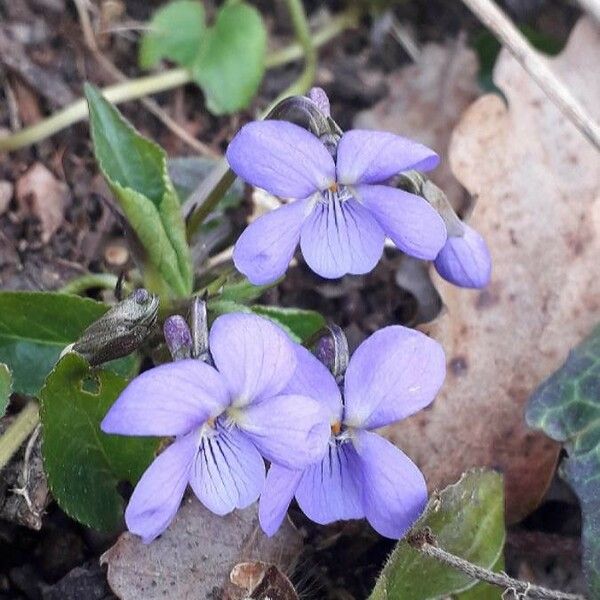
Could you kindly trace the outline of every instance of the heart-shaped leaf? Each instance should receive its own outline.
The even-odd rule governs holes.
[[[157,443],[155,439],[107,435],[100,430],[100,422],[125,386],[126,380],[106,370],[91,370],[83,357],[69,352],[59,362],[49,375],[40,394],[41,406],[40,415],[43,428],[42,454],[49,485],[54,497],[65,512],[80,522],[100,530],[113,531],[121,525],[123,500],[115,488],[119,481],[126,480],[135,483],[153,458]]]
[[[103,315],[110,308],[106,304],[72,295],[47,292],[31,292],[8,291],[0,293],[0,360],[9,366],[13,374],[13,391],[25,394],[36,395],[64,348],[77,340],[88,326]],[[136,364],[135,358],[132,356],[109,363],[110,369],[126,376],[131,376]]]
[[[207,106],[212,113],[219,114],[231,113],[247,106],[255,94],[264,74],[267,35],[260,13],[253,7],[243,2],[225,3],[219,11],[214,25],[208,30],[199,55],[192,68],[194,80],[198,83],[205,93]]]
[[[597,326],[589,337],[573,350],[564,365],[539,387],[532,395],[527,406],[526,419],[530,426],[543,430],[550,438],[563,443],[568,455],[561,465],[561,473],[577,495],[581,503],[583,519],[583,565],[591,597],[600,597],[600,486],[598,478],[600,471],[600,326]]]
[[[161,59],[166,58],[184,66],[191,66],[197,56],[205,32],[205,18],[203,5],[198,0],[177,0],[166,5],[155,12],[149,24],[149,30],[142,38],[139,51],[139,63],[142,68],[149,68],[157,64]]]
[[[85,92],[89,107],[91,132],[94,145],[94,152],[100,168],[126,217],[146,251],[149,265],[145,265],[147,272],[158,272],[175,296],[184,296],[190,293],[192,288],[192,265],[179,201],[168,173],[166,155],[160,147],[139,134],[101,94],[96,88],[86,83]],[[147,287],[154,287],[153,291],[161,292],[160,286],[146,280]]]
[[[499,474],[488,470],[472,470],[463,475],[457,483],[449,486],[440,493],[432,496],[423,515],[412,529],[430,528],[439,546],[449,552],[486,568],[495,568],[501,559],[505,537],[503,479]],[[477,582],[458,571],[422,554],[402,539],[390,555],[369,600],[433,600],[473,588]]]

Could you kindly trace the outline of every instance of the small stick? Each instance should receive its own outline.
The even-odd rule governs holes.
[[[559,109],[596,148],[600,151],[600,127],[593,118],[562,82],[556,76],[543,58],[532,47],[511,21],[496,5],[492,0],[462,0],[481,21],[508,49],[549,98]]]
[[[523,581],[515,579],[502,572],[498,573],[489,570],[450,553],[435,545],[435,539],[430,530],[426,528],[410,534],[406,539],[407,543],[423,554],[462,572],[470,578],[485,582],[514,592],[532,600],[585,600],[584,596],[549,589]]]

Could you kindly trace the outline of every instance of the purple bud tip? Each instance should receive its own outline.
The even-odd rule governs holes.
[[[486,243],[482,236],[472,228],[463,223],[464,231],[463,236],[450,236],[434,261],[435,268],[441,277],[458,286],[468,288],[483,288],[488,284],[491,276],[491,256]]]
[[[336,325],[328,325],[329,334],[321,338],[317,343],[315,350],[315,355],[332,373],[336,379],[343,376],[348,365],[349,359],[349,351],[346,337],[342,329]]]
[[[330,103],[328,97],[326,93],[322,88],[318,87],[312,87],[308,93],[308,97],[313,101],[322,113],[326,116],[330,116]]]
[[[150,298],[150,294],[146,289],[142,288],[138,288],[133,292],[133,297],[136,303],[142,305],[148,302]]]
[[[164,337],[172,357],[174,361],[186,358],[190,358],[192,346],[192,339],[190,330],[184,318],[179,315],[174,315],[166,319],[163,327]]]

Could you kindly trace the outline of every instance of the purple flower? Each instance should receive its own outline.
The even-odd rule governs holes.
[[[285,121],[268,120],[249,123],[240,130],[228,147],[227,158],[231,167],[242,179],[275,195],[292,201],[254,221],[242,234],[235,245],[233,257],[236,266],[254,285],[270,283],[283,276],[299,242],[305,260],[311,269],[325,278],[337,278],[349,273],[362,274],[371,271],[381,257],[386,235],[403,251],[417,258],[433,260],[446,241],[446,229],[440,216],[423,198],[384,184],[394,175],[409,169],[428,170],[436,167],[440,159],[432,150],[416,142],[385,132],[352,130],[341,135],[335,159],[318,137],[299,126]]]
[[[274,534],[283,520],[289,504],[294,495],[302,511],[313,521],[324,524],[343,519],[366,518],[381,535],[396,539],[402,536],[423,511],[427,498],[427,488],[422,474],[409,458],[391,443],[372,431],[413,414],[430,403],[443,383],[445,372],[445,357],[441,346],[422,333],[399,326],[389,326],[373,334],[355,352],[349,363],[343,386],[343,397],[332,375],[315,357],[302,347],[297,347],[298,369],[287,388],[288,393],[306,393],[318,400],[329,413],[331,432],[328,448],[319,462],[302,469],[295,469],[275,464],[270,467],[260,501],[259,512],[261,526],[268,535]]]
[[[290,467],[309,464],[320,458],[327,444],[330,428],[320,403],[303,394],[285,390],[297,368],[295,346],[278,326],[262,318],[247,314],[229,314],[217,318],[210,332],[209,341],[215,368],[199,360],[186,359],[156,367],[135,378],[121,394],[102,422],[102,429],[106,433],[147,436],[175,436],[175,441],[155,459],[137,484],[125,513],[128,528],[148,542],[164,531],[175,516],[188,483],[200,501],[219,516],[247,506],[257,499],[264,483],[265,471],[263,458]]]
[[[485,241],[479,233],[463,222],[463,236],[449,236],[444,246],[439,253],[434,262],[435,267],[440,276],[452,283],[459,286],[469,288],[483,288],[489,283],[491,272],[491,256]]]

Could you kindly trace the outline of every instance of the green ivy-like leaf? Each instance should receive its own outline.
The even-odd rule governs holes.
[[[45,469],[52,494],[65,512],[82,523],[103,531],[114,531],[119,527],[122,519],[123,501],[115,486],[123,479],[135,484],[152,459],[157,446],[156,439],[110,435],[104,434],[99,427],[101,421],[126,384],[126,380],[106,370],[90,370],[88,363],[79,355],[70,353],[62,358],[47,378],[40,395],[41,404],[40,415],[43,428],[43,440],[42,451]]]
[[[285,329],[296,342],[301,343],[306,341],[321,329],[326,326],[326,320],[321,314],[315,311],[296,308],[291,308],[267,305],[255,305],[250,307],[254,313],[272,320]]]
[[[146,251],[149,260],[176,296],[187,296],[192,291],[192,264],[178,198],[168,174],[166,154],[159,146],[141,136],[103,96],[92,86],[86,83],[85,92],[89,106],[91,131],[96,159],[102,172],[128,220]]]
[[[53,367],[64,347],[76,341],[90,324],[102,316],[110,308],[106,304],[72,295],[49,292],[33,292],[8,291],[0,293],[0,361],[6,363],[13,372],[13,386],[15,392],[32,395],[37,395],[46,377]],[[131,376],[137,360],[131,356],[110,363],[111,369],[125,376]]]
[[[415,525],[415,530],[425,527],[430,528],[440,547],[449,552],[486,568],[493,568],[501,557],[505,538],[503,482],[500,475],[492,471],[472,470],[463,475],[459,481],[431,498],[423,515]],[[369,600],[434,600],[475,587],[476,581],[432,558],[427,557],[401,539],[390,556],[378,580]]]
[[[577,494],[581,504],[583,520],[583,566],[591,598],[600,597],[600,324],[569,356],[565,364],[535,391],[529,401],[526,412],[526,419],[529,426],[543,430],[550,438],[563,443],[568,455],[561,465],[561,474]]]
[[[215,114],[231,113],[247,106],[255,94],[264,74],[267,36],[260,13],[253,7],[243,2],[225,3],[219,11],[214,25],[207,32],[199,55],[192,68],[193,78],[205,92],[207,107]]]
[[[9,403],[10,398],[12,391],[12,375],[10,369],[6,364],[0,362],[0,417],[4,416]]]
[[[201,3],[195,0],[177,0],[162,7],[154,13],[149,25],[149,31],[142,36],[139,52],[139,63],[141,68],[149,68],[157,64],[161,59],[166,58],[184,66],[191,66],[198,54],[205,30],[205,20],[204,9]]]

